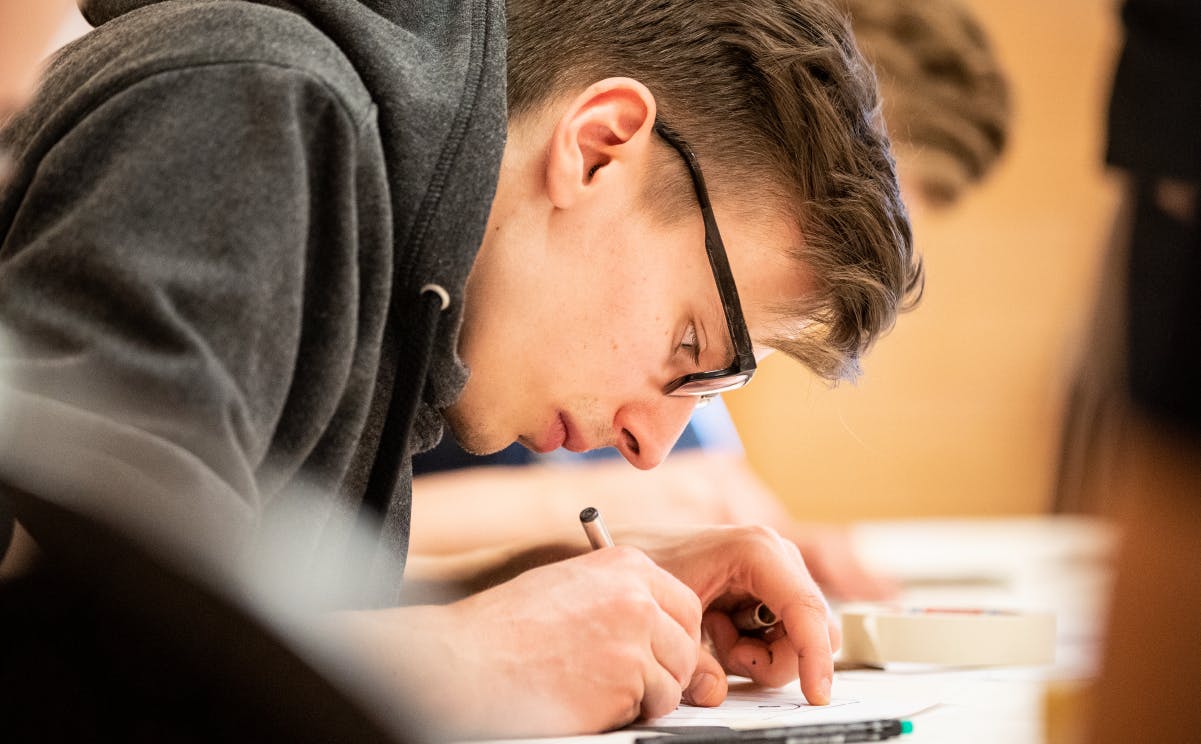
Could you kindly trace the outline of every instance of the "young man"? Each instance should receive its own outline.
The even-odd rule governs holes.
[[[116,525],[161,550],[235,563],[279,529],[309,548],[297,570],[317,575],[350,569],[332,628],[354,638],[392,678],[420,680],[416,703],[464,733],[551,734],[597,731],[672,709],[681,698],[711,706],[725,697],[725,670],[777,685],[797,677],[811,702],[828,702],[836,632],[795,548],[764,528],[712,529],[618,538],[627,545],[544,566],[448,606],[396,607],[408,533],[410,454],[437,441],[445,418],[465,445],[486,452],[519,441],[535,449],[616,447],[638,468],[660,462],[700,397],[745,384],[758,357],[778,348],[832,377],[854,374],[857,359],[921,282],[886,140],[877,120],[875,87],[840,13],[824,2],[598,3],[424,3],[421,7],[352,0],[170,2],[99,0],[83,7],[98,28],[57,59],[36,102],[4,135],[16,156],[14,179],[0,199],[0,315],[9,334],[1,474],[21,520],[46,551],[63,543],[37,505],[48,502]],[[760,599],[781,616],[785,632],[770,642],[737,633],[727,613]],[[356,523],[376,530],[379,549],[352,562],[345,558]],[[319,495],[298,520],[292,510],[304,493]],[[702,616],[715,656],[700,645]]]
[[[809,570],[827,595],[848,601],[889,599],[896,584],[866,568],[857,558],[848,534],[837,527],[798,521],[752,470],[742,452],[724,407],[718,403],[695,414],[687,432],[665,463],[651,472],[633,471],[615,458],[553,455],[544,458],[516,445],[496,455],[477,457],[463,453],[451,437],[415,459],[412,554],[445,554],[518,539],[534,530],[541,535],[573,535],[572,516],[584,506],[598,507],[613,524],[761,524],[771,526],[799,547]],[[1005,75],[978,20],[959,0],[848,0],[856,42],[874,68],[909,211],[947,209],[991,171],[1005,146],[1011,110]],[[464,525],[463,513],[484,515],[488,518]],[[535,467],[472,467],[485,464],[509,466],[530,464]]]

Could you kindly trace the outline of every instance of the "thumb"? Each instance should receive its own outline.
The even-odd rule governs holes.
[[[725,672],[720,664],[707,649],[702,646],[699,653],[697,665],[689,685],[682,695],[685,703],[696,706],[709,707],[714,707],[721,704],[727,696],[728,684]]]

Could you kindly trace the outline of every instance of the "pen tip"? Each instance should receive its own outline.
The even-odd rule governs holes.
[[[582,523],[588,523],[594,521],[597,517],[599,513],[597,509],[593,507],[587,507],[580,512],[579,518]]]

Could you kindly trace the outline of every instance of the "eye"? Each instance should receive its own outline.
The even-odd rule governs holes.
[[[678,347],[680,351],[686,351],[692,359],[694,364],[699,365],[700,349],[695,324],[690,322]]]

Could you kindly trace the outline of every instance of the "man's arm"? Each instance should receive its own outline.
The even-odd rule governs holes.
[[[441,604],[461,599],[506,582],[531,569],[564,560],[588,552],[589,548],[582,538],[574,541],[563,540],[558,542],[534,540],[482,547],[461,553],[434,555],[411,555],[406,563],[404,583],[402,587],[401,603],[406,605],[425,604]]]
[[[622,460],[587,461],[568,465],[544,464],[510,467],[475,467],[420,476],[414,480],[412,553],[422,555],[437,555],[511,543],[536,535],[544,541],[579,541],[578,514],[586,505],[600,507],[610,524],[635,526],[730,525],[762,524],[771,527],[798,546],[811,572],[827,592],[841,598],[870,600],[887,598],[896,592],[894,582],[867,569],[858,558],[846,530],[832,525],[800,522],[792,517],[739,453],[695,451],[673,453],[661,466],[649,471],[636,470]]]

